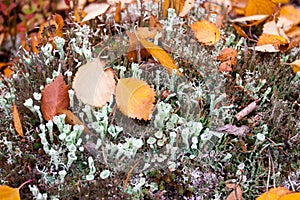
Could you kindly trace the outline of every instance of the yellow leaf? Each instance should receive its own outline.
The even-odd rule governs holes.
[[[255,15],[264,14],[270,15],[274,13],[276,6],[277,5],[270,0],[249,0],[247,5],[245,9],[245,16]]]
[[[97,107],[103,107],[106,103],[110,101],[111,95],[114,94],[115,87],[114,72],[109,69],[104,71],[105,63],[101,61],[97,57],[95,60],[91,61],[80,67],[75,75],[72,86],[78,99],[79,99],[84,103]]]
[[[153,106],[155,99],[155,93],[153,89],[145,82],[141,80],[133,78],[125,78],[119,80],[116,89],[116,102],[121,112],[128,117],[140,119],[149,120],[151,117]]]
[[[279,198],[287,194],[291,193],[292,192],[287,189],[283,187],[279,187],[277,188],[273,188],[269,190],[270,191],[264,193],[255,200],[279,200]]]
[[[259,46],[267,44],[271,44],[275,46],[281,45],[283,44],[287,44],[288,42],[284,37],[277,35],[267,34],[263,33],[259,38],[257,44]]]
[[[280,200],[299,200],[300,198],[300,193],[290,193],[292,194],[288,194],[283,196],[278,199]]]
[[[293,22],[294,25],[296,25],[300,23],[300,10],[295,7],[296,6],[290,5],[286,5],[282,7],[281,6],[280,13],[280,17],[284,17]]]
[[[156,45],[152,43],[147,41],[144,39],[140,38],[140,42],[150,53],[159,63],[167,69],[170,75],[172,74],[172,70],[175,69],[178,75],[182,76],[182,73],[179,71],[177,66],[176,65],[174,60],[170,57],[168,53],[166,53],[163,49]]]
[[[300,60],[297,60],[291,63],[290,64],[290,65],[293,69],[293,71],[295,74],[300,71]]]
[[[24,137],[24,132],[23,134],[22,126],[19,113],[17,106],[16,106],[14,102],[12,105],[12,113],[14,122],[14,126],[16,131],[19,136]]]
[[[289,0],[272,0],[272,2],[279,4],[280,3],[289,3]]]
[[[170,1],[171,0],[164,0],[162,3],[162,9],[163,13],[162,11],[163,17],[167,17],[167,13],[169,13],[167,11],[169,7]]]
[[[20,196],[19,191],[24,185],[30,182],[32,182],[32,180],[29,180],[27,181],[22,184],[17,188],[13,188],[6,185],[0,185],[0,200],[20,200]]]
[[[195,36],[199,42],[203,43],[206,45],[213,45],[220,40],[220,33],[216,25],[213,23],[209,21],[205,20],[201,20],[190,25],[192,30],[194,31]]]

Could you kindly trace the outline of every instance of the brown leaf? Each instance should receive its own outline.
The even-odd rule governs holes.
[[[103,107],[106,103],[110,101],[111,97],[114,93],[115,87],[114,72],[111,70],[104,70],[105,63],[98,58],[85,64],[79,68],[77,72],[73,81],[72,86],[78,99],[79,99],[84,103],[97,107]]]
[[[70,101],[68,93],[69,88],[66,84],[61,73],[59,76],[55,78],[55,80],[46,86],[42,92],[41,106],[41,110],[44,118],[46,121],[50,120],[56,115],[57,115],[58,110],[63,110],[68,108],[69,106],[69,101]]]
[[[227,196],[226,200],[242,200],[242,190],[240,186],[238,184],[237,187]]]
[[[115,22],[119,24],[121,21],[121,2],[119,1],[116,5],[116,9],[114,18]]]
[[[119,80],[116,89],[116,100],[118,107],[123,114],[129,117],[134,118],[140,119],[149,120],[151,117],[153,106],[155,99],[155,93],[153,89],[145,82],[141,80],[133,78],[125,78]]]
[[[127,58],[129,61],[130,62],[137,62],[138,60],[138,53],[140,54],[139,57],[140,59],[144,59],[151,56],[149,52],[144,48],[138,40],[136,35],[137,34],[126,31],[127,36],[128,34],[129,40],[129,48],[127,50]]]
[[[12,105],[12,113],[13,117],[14,125],[16,131],[19,136],[24,137],[24,135],[21,122],[19,112],[17,107],[14,102]]]
[[[8,67],[12,65],[12,63],[10,62],[0,62],[0,73],[3,73],[5,77],[10,77],[10,76],[13,72],[13,70],[12,70]]]
[[[179,15],[181,17],[182,17],[186,16],[189,11],[194,7],[195,0],[186,0],[184,4],[184,6],[182,10]]]

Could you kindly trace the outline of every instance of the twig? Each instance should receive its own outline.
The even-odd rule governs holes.
[[[135,167],[138,165],[139,161],[131,168],[131,169],[128,173],[124,183],[124,185],[123,189],[126,190],[128,182],[129,182],[129,179]]]
[[[243,109],[238,113],[235,115],[235,116],[238,121],[242,119],[242,118],[246,116],[250,113],[257,107],[257,102],[260,100],[256,100],[258,101],[255,101],[251,103]]]

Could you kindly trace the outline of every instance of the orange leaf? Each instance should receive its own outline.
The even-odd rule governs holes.
[[[13,72],[14,71],[10,69],[9,66],[13,64],[10,62],[0,62],[0,73],[3,73],[5,77],[10,77],[10,76]]]
[[[79,99],[84,103],[97,107],[103,107],[106,103],[110,101],[111,95],[114,94],[115,87],[114,72],[111,70],[104,70],[105,63],[98,58],[97,58],[92,61],[87,63],[79,68],[74,78],[72,86],[78,99]]]
[[[140,53],[139,57],[142,59],[149,57],[150,57],[150,53],[144,48],[143,47],[137,39],[137,38],[136,34],[126,31],[127,36],[128,34],[129,40],[129,47],[127,51],[127,57],[130,63],[131,62],[136,62],[138,61],[137,57],[138,59],[137,53],[139,52]],[[137,50],[138,50],[140,51],[137,52]],[[140,49],[137,49],[138,48]]]
[[[291,193],[291,191],[283,187],[279,187],[277,188],[273,188],[269,190],[270,191],[264,193],[255,200],[279,200],[279,198],[287,194]]]
[[[65,83],[62,74],[59,75],[59,76],[55,78],[55,80],[46,86],[42,92],[41,106],[41,110],[44,118],[46,121],[50,120],[56,115],[57,115],[59,110],[63,110],[68,108],[69,106],[69,101],[70,101],[68,93],[69,88]]]
[[[88,13],[83,19],[81,22],[83,22],[96,18],[96,17],[105,13],[109,7],[109,4],[105,3],[93,3],[89,4],[89,5],[85,7],[84,12]]]
[[[155,93],[153,89],[145,82],[141,80],[133,78],[125,78],[119,80],[116,89],[116,101],[119,108],[122,113],[127,116],[133,118],[148,120],[150,119],[152,114],[153,104],[155,100]]]
[[[300,71],[300,60],[297,60],[291,63],[290,64],[291,67],[293,67],[293,71],[295,74]]]
[[[22,184],[17,188],[13,188],[6,185],[0,185],[0,200],[18,200],[22,199],[20,197],[19,190],[26,184],[30,182],[32,182],[32,180],[29,180],[27,181]]]
[[[116,5],[116,9],[114,18],[115,22],[119,24],[121,21],[121,2],[119,1]]]
[[[270,15],[274,13],[276,6],[277,5],[270,0],[249,0],[247,5],[245,9],[245,16],[255,15],[264,14]]]
[[[288,19],[288,20],[292,21],[294,25],[296,25],[300,23],[300,13],[299,9],[298,9],[293,5],[286,5],[282,7],[281,6],[280,13],[280,17],[283,17]]]
[[[182,73],[179,71],[177,66],[176,65],[174,60],[170,57],[168,53],[166,53],[163,49],[156,45],[152,43],[147,41],[144,39],[140,38],[140,42],[150,53],[159,63],[167,69],[170,75],[172,74],[172,70],[175,69],[178,75],[182,76]]]
[[[19,112],[17,107],[14,102],[12,105],[12,113],[14,122],[14,126],[16,131],[19,136],[24,137],[24,135],[21,122]]]
[[[290,193],[292,194],[288,194],[283,196],[278,199],[280,200],[299,200],[300,198],[300,193]]]
[[[154,28],[158,30],[156,31],[163,32],[163,27],[162,25],[157,18],[153,15],[151,15],[149,19],[149,26],[150,28]]]
[[[237,189],[235,189],[227,196],[226,200],[242,200],[242,190],[240,186],[239,185],[235,188]]]
[[[205,20],[201,20],[190,25],[192,30],[194,31],[195,36],[199,42],[203,43],[206,45],[213,45],[220,40],[220,33],[216,25],[213,23],[209,21]]]
[[[164,0],[162,3],[162,12],[163,10],[162,14],[163,12],[163,17],[167,17],[167,13],[169,13],[167,11],[169,7],[170,1],[171,0]]]

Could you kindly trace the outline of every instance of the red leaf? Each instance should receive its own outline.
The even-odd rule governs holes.
[[[45,120],[51,120],[54,116],[58,114],[58,111],[66,109],[69,107],[69,103],[70,101],[68,93],[69,88],[65,83],[62,74],[60,74],[55,80],[45,87],[43,91],[42,90],[41,109],[42,113]]]

